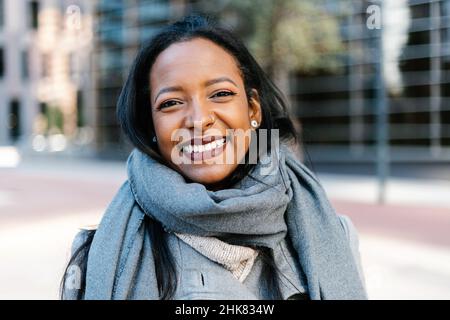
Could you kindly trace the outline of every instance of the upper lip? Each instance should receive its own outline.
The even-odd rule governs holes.
[[[180,144],[179,143],[179,148],[182,149],[187,146],[190,145],[203,145],[207,144],[216,140],[225,139],[227,138],[224,136],[205,136],[203,137],[195,137]]]

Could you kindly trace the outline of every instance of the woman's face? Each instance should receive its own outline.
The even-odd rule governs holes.
[[[150,71],[150,93],[153,123],[160,152],[165,161],[173,168],[192,181],[212,186],[218,185],[235,170],[249,148],[250,138],[245,138],[238,129],[248,133],[252,130],[251,121],[256,120],[259,126],[261,119],[261,111],[258,92],[253,89],[253,98],[248,102],[245,91],[243,79],[233,56],[213,42],[202,38],[196,38],[191,40],[172,44],[158,56]]]

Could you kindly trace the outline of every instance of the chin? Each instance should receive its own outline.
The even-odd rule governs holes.
[[[213,185],[218,184],[231,174],[232,170],[226,166],[222,165],[204,165],[206,166],[201,166],[186,168],[186,167],[181,169],[184,176],[185,176],[192,181],[205,185]]]

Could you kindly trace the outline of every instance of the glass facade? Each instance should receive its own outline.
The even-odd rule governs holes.
[[[303,125],[303,138],[315,161],[375,161],[377,134],[377,111],[376,90],[381,84],[385,87],[387,115],[388,119],[388,140],[391,161],[431,161],[450,160],[450,155],[449,42],[449,1],[398,0],[400,1],[384,1],[381,11],[381,32],[368,28],[369,14],[367,8],[377,2],[365,1],[351,1],[333,2],[341,5],[327,6],[340,21],[340,30],[345,49],[340,68],[334,72],[317,72],[313,74],[296,73],[293,100],[297,114]],[[377,83],[377,66],[379,54],[383,54],[384,83]],[[382,34],[383,53],[377,45],[377,37]]]
[[[381,30],[375,30],[369,26],[372,13],[368,8],[372,5],[378,6],[376,1],[347,0],[341,1],[321,0],[319,14],[305,19],[333,19],[337,20],[342,50],[337,54],[337,66],[333,68],[315,67],[309,70],[289,70],[289,97],[294,115],[301,125],[301,138],[315,161],[356,161],[371,162],[375,160],[377,141],[378,88],[383,85],[388,116],[387,137],[392,161],[431,161],[450,160],[450,88],[449,84],[450,52],[450,1],[400,0],[386,0],[380,7]],[[233,16],[222,7],[234,1],[215,1],[213,7],[209,1],[184,1],[104,0],[98,2],[96,13],[97,23],[95,53],[97,105],[97,139],[99,151],[129,150],[120,132],[115,116],[116,102],[127,73],[138,47],[166,23],[192,11],[203,12],[233,21]],[[234,21],[235,26],[244,25],[241,34],[246,42],[251,34],[244,24]],[[380,68],[384,71],[383,82],[377,75]],[[253,14],[257,18],[258,13],[252,6]],[[383,49],[379,46],[381,34]],[[314,49],[320,53],[320,47]]]

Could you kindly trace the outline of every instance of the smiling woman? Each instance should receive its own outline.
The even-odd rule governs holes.
[[[297,137],[282,94],[269,79],[242,43],[230,32],[201,16],[192,15],[164,28],[139,51],[118,102],[117,113],[123,130],[135,147],[127,162],[128,177],[109,206],[96,230],[82,230],[74,240],[72,257],[62,283],[62,299],[362,299],[366,297],[359,261],[356,232],[349,219],[335,213],[317,179],[297,158],[292,150],[297,144]],[[226,162],[215,161],[223,155],[229,156]],[[176,155],[188,161],[175,161]]]
[[[254,90],[248,98],[243,78],[236,59],[222,47],[205,38],[195,38],[190,40],[172,44],[157,57],[151,69],[150,76],[150,98],[152,102],[152,117],[160,153],[166,162],[189,179],[213,187],[214,184],[221,183],[233,173],[248,149],[248,145],[240,149],[234,139],[224,139],[230,131],[239,129],[246,130],[252,129],[251,120],[261,123],[261,108],[257,90]],[[200,162],[175,165],[171,159],[173,150],[180,141],[173,141],[173,134],[178,130],[185,129],[192,130],[193,134],[196,127],[198,131],[196,142],[195,136],[190,140],[192,148],[188,148],[185,153],[193,160],[205,160],[222,154],[229,147],[236,158],[226,163]]]

